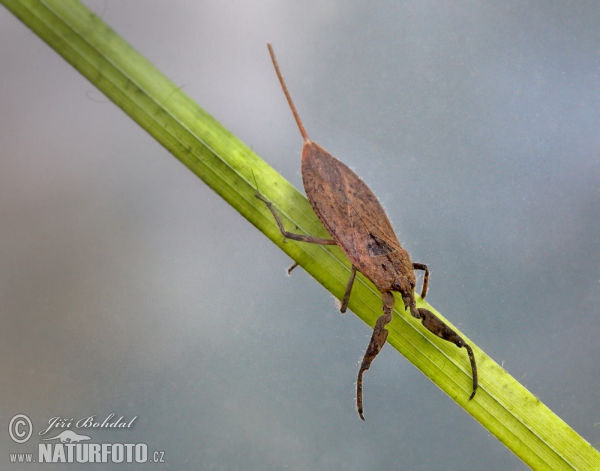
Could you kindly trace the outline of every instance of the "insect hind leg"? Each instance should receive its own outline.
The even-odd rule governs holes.
[[[275,210],[272,203],[268,200],[260,193],[258,191],[255,193],[255,197],[264,202],[267,206],[271,212],[276,222],[281,233],[285,238],[297,241],[321,245],[338,245],[334,240],[293,233],[286,231],[281,220],[279,216]]]

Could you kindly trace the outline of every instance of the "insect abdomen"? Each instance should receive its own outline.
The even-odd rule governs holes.
[[[302,168],[303,182],[307,196],[316,214],[332,237],[354,265],[380,289],[382,280],[389,279],[394,270],[394,258],[402,253],[407,255],[396,238],[392,227],[378,199],[363,181],[348,167],[317,144],[308,140],[304,145],[302,153]],[[373,263],[373,258],[381,260]]]

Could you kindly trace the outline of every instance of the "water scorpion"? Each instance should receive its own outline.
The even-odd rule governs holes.
[[[426,308],[417,308],[414,293],[416,282],[415,270],[424,271],[421,299],[426,297],[429,280],[429,270],[425,264],[412,262],[408,253],[401,245],[382,206],[374,194],[356,173],[316,143],[310,140],[293,103],[282,76],[271,45],[267,45],[277,75],[303,139],[301,170],[304,188],[310,204],[332,239],[327,239],[292,233],[285,230],[281,220],[271,202],[257,191],[256,197],[265,203],[270,210],[283,236],[288,239],[322,245],[337,245],[352,263],[351,273],[340,309],[342,313],[346,311],[356,274],[358,270],[374,284],[381,294],[383,303],[383,314],[377,319],[374,330],[359,370],[356,384],[357,392],[356,399],[359,416],[363,421],[362,377],[386,342],[388,332],[385,327],[392,319],[392,313],[395,302],[393,292],[400,293],[405,309],[409,309],[413,317],[420,319],[424,327],[437,336],[467,350],[471,365],[473,384],[470,400],[475,396],[478,385],[476,364],[472,348],[452,329]]]

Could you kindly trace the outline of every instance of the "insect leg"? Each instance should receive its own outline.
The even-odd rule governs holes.
[[[422,270],[425,272],[424,275],[423,283],[421,293],[421,298],[424,299],[427,293],[429,278],[429,271],[427,265],[420,263],[413,263],[413,269],[416,270]]]
[[[464,347],[467,351],[471,363],[473,382],[473,390],[469,400],[471,400],[475,396],[478,385],[478,378],[475,360],[473,352],[470,346],[464,342],[462,338],[435,315],[427,309],[419,308],[418,311],[423,324],[428,330],[444,340],[454,343],[459,348]]]
[[[273,207],[272,203],[266,199],[263,195],[257,192],[255,193],[255,197],[264,202],[267,206],[273,215],[282,235],[286,238],[298,241],[316,244],[321,245],[338,245],[334,240],[321,238],[305,235],[291,233],[286,231],[283,226],[282,222],[279,216]]]
[[[384,328],[392,319],[392,311],[395,300],[392,292],[382,292],[383,308],[384,314],[377,319],[371,339],[362,361],[357,380],[357,408],[360,417],[364,422],[362,396],[362,376],[364,371],[368,370],[372,362],[385,344],[389,332]]]
[[[341,313],[345,313],[346,311],[350,296],[357,270],[355,266],[353,265],[352,267],[351,276],[348,282],[343,300],[340,310]]]

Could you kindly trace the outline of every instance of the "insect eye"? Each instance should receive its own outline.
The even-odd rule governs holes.
[[[411,281],[410,282],[411,289],[414,289],[416,285],[415,282]]]
[[[401,289],[400,283],[396,281],[396,282],[393,283],[393,289],[398,291],[402,290]]]

